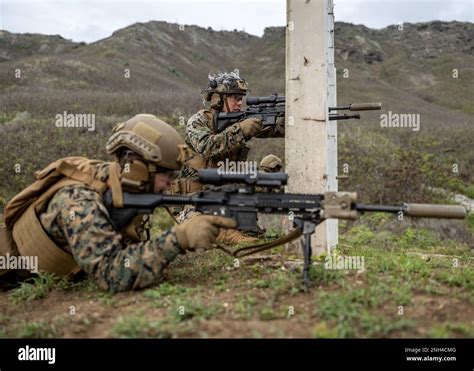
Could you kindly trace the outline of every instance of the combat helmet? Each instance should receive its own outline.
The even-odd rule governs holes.
[[[272,154],[265,156],[260,163],[260,168],[265,172],[280,172],[283,167],[283,162],[279,157]]]
[[[115,154],[121,166],[121,179],[122,185],[136,191],[150,190],[148,187],[153,180],[153,173],[162,172],[171,172],[179,170],[182,164],[178,159],[180,152],[179,146],[184,145],[184,141],[178,132],[170,125],[153,115],[143,114],[139,114],[124,122],[117,124],[113,130],[114,132],[108,140],[106,144],[106,151],[110,154]]]
[[[201,92],[204,96],[204,100],[211,103],[211,107],[219,110],[223,107],[225,96],[235,94],[242,95],[246,95],[248,91],[248,87],[246,81],[240,77],[238,73],[235,71],[230,73],[225,72],[214,75],[208,74],[208,87]]]

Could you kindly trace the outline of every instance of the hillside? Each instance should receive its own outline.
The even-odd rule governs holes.
[[[252,95],[284,92],[285,29],[280,27],[268,27],[261,38],[238,31],[216,31],[206,28],[154,21],[146,23],[137,23],[116,31],[108,38],[89,44],[71,42],[58,36],[0,33],[0,119],[2,136],[0,142],[3,153],[2,168],[9,169],[21,159],[27,169],[32,171],[58,156],[76,153],[103,157],[102,143],[114,122],[140,112],[154,113],[176,124],[180,116],[186,118],[202,106],[200,91],[207,84],[207,73],[237,68],[249,82]],[[341,188],[363,190],[367,172],[375,178],[382,176],[388,181],[376,190],[365,190],[370,199],[391,200],[410,192],[400,176],[421,177],[417,182],[465,193],[473,181],[474,154],[472,149],[474,106],[474,25],[470,23],[432,21],[427,23],[405,24],[402,32],[395,25],[377,31],[360,25],[336,23],[336,66],[338,70],[338,102],[343,103],[369,101],[383,101],[383,112],[420,113],[421,129],[418,133],[405,129],[381,129],[379,113],[366,113],[360,121],[340,123],[340,162],[352,164],[351,178],[341,184]],[[64,111],[96,114],[98,123],[96,132],[78,136],[56,129],[53,124],[54,115]],[[258,159],[268,151],[283,156],[283,141],[255,140],[250,157]],[[31,180],[30,175],[6,174],[0,197],[7,197]],[[424,154],[418,164],[426,174],[398,173],[394,170],[411,163],[410,155]],[[374,155],[380,156],[390,148],[392,160],[373,163]],[[31,143],[31,138],[50,138],[56,145],[45,148],[42,142]],[[400,188],[400,192],[390,196],[379,188]],[[451,170],[453,163],[459,164],[459,173],[453,175]],[[423,196],[416,190],[412,195],[419,200],[430,199]],[[25,157],[33,147],[40,155]],[[15,78],[15,69],[21,69],[21,78]],[[453,69],[457,69],[458,78],[453,78]],[[124,78],[127,68],[130,72],[129,78]]]
[[[58,90],[77,88],[80,92],[89,90],[109,92],[123,90],[159,92],[164,95],[183,91],[196,93],[205,85],[208,72],[238,68],[249,81],[254,94],[263,94],[273,90],[284,92],[284,28],[266,28],[262,39],[242,32],[215,31],[195,26],[186,26],[181,30],[179,25],[153,21],[146,23],[137,23],[113,33],[110,37],[90,44],[69,42],[58,36],[1,33],[0,38],[1,71],[0,84],[3,93],[19,94],[27,91],[52,88]],[[474,94],[473,74],[474,62],[474,25],[470,23],[448,22],[432,22],[419,24],[404,24],[404,31],[398,31],[394,25],[378,31],[345,23],[336,23],[336,65],[338,69],[349,68],[354,72],[350,78],[341,80],[340,98],[375,95],[386,101],[389,95],[396,96],[396,91],[384,92],[384,84],[407,92],[428,103],[434,103],[463,112],[470,113],[474,111],[471,98]],[[370,81],[380,82],[380,86],[365,87],[352,80],[357,76]],[[20,82],[11,75],[12,69],[24,67],[24,76]],[[131,69],[131,79],[123,79],[123,70],[126,66]],[[20,106],[21,102],[7,101],[6,109]],[[452,68],[459,68],[459,79],[452,79]]]

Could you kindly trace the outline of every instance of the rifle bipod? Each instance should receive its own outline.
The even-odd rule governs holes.
[[[311,236],[315,231],[316,226],[321,222],[317,222],[308,220],[304,220],[300,218],[295,218],[293,222],[295,227],[301,230],[303,237],[304,238],[300,241],[303,252],[304,259],[303,274],[303,283],[305,291],[308,291],[310,282],[309,270],[312,263],[312,257]]]
[[[240,248],[234,251],[229,250],[221,245],[216,245],[217,248],[229,255],[238,258],[247,256],[279,246],[296,240],[298,237],[303,236],[303,238],[300,242],[302,249],[304,258],[303,275],[303,279],[304,291],[308,292],[310,281],[311,281],[309,273],[310,267],[312,263],[311,235],[315,232],[315,227],[323,221],[314,221],[306,220],[296,217],[293,221],[294,229],[284,236],[272,241],[257,244]]]

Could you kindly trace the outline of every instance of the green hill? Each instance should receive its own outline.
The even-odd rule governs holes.
[[[31,180],[31,171],[45,165],[59,155],[76,154],[103,157],[102,145],[114,122],[141,112],[154,113],[177,125],[180,117],[186,119],[202,106],[200,91],[206,85],[208,72],[238,69],[249,82],[252,95],[284,92],[285,29],[280,27],[267,28],[262,38],[239,31],[229,32],[153,21],[146,23],[137,23],[114,32],[110,37],[90,44],[72,42],[57,36],[0,32],[0,121],[3,179],[0,197],[8,197]],[[342,189],[353,189],[363,193],[371,200],[388,201],[406,195],[418,200],[435,199],[421,189],[425,186],[441,187],[468,194],[473,180],[474,82],[474,24],[468,23],[435,21],[426,23],[404,24],[402,31],[393,25],[377,31],[360,25],[336,23],[336,66],[338,70],[338,99],[340,103],[371,101],[383,101],[383,113],[420,113],[421,128],[419,132],[398,128],[380,128],[380,113],[364,113],[363,120],[339,123],[340,164],[349,163],[351,170],[349,178],[339,184]],[[97,114],[97,130],[92,133],[79,130],[65,131],[54,127],[54,116],[62,111]],[[269,151],[284,156],[282,140],[255,140],[251,154],[256,160]],[[22,163],[29,172],[22,175],[10,171],[16,163]],[[452,173],[453,164],[457,164],[460,172]],[[19,69],[22,77],[17,79],[14,72]]]

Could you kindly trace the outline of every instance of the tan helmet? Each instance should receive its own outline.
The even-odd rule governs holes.
[[[110,154],[116,154],[122,148],[127,148],[140,156],[148,163],[153,164],[166,169],[179,170],[181,167],[178,157],[180,152],[178,146],[184,144],[184,140],[176,130],[170,125],[153,115],[145,114],[139,114],[125,122],[117,124],[114,128],[114,133],[108,140],[106,146],[106,151]]]
[[[278,157],[272,154],[266,156],[261,160],[260,164],[260,168],[265,172],[280,172],[283,167],[283,161]]]

